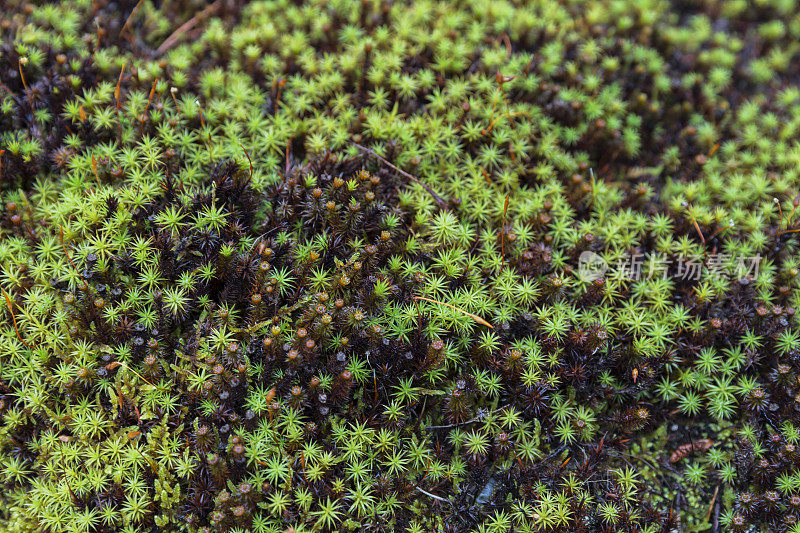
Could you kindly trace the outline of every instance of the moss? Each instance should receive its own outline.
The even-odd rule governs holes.
[[[800,511],[798,273],[798,115],[800,95],[792,68],[798,60],[799,13],[790,2],[637,2],[330,2],[95,2],[75,0],[40,6],[14,1],[0,19],[0,286],[3,296],[0,329],[0,531],[705,531],[797,531]]]

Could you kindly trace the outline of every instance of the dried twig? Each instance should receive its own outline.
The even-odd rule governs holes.
[[[141,379],[147,384],[159,390],[164,391],[168,391],[168,389],[155,385],[142,376],[142,375],[125,363],[120,361],[115,361],[108,364],[105,368],[109,371],[121,366],[126,369],[130,371]]]
[[[417,178],[393,164],[372,150],[359,144],[354,142],[353,145],[372,156],[378,159],[383,163],[402,175],[423,187],[436,201],[441,209],[446,210],[448,209],[447,203],[427,185],[422,182]]]
[[[252,180],[253,174],[253,166],[252,161],[247,150],[244,146],[243,144],[239,143],[241,148],[244,152],[249,163],[249,171],[248,183],[249,185]]]
[[[195,15],[189,20],[173,32],[159,47],[156,51],[156,55],[161,55],[165,52],[173,47],[183,34],[189,31],[203,19],[217,11],[221,5],[221,0],[217,0]]]
[[[710,520],[711,516],[717,497],[719,489],[719,485],[717,485],[714,492],[707,512],[705,518],[706,523]]]
[[[451,424],[447,425],[432,426],[428,426],[424,429],[428,430],[446,429],[458,427],[469,424],[475,422],[479,420],[478,418],[474,418],[460,423]]]
[[[452,506],[452,502],[451,501],[426,491],[419,487],[416,487],[418,491],[430,497],[443,502],[450,503]]]
[[[421,300],[449,307],[458,311],[474,319],[475,321],[492,329],[495,329],[491,324],[482,318],[474,314],[468,312],[460,308],[450,304],[443,302],[420,296],[414,296],[414,300]]]

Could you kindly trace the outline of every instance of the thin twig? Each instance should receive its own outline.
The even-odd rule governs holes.
[[[430,430],[439,429],[446,429],[463,426],[464,425],[478,421],[477,417],[460,423],[446,425],[432,426],[428,426],[424,429]]]
[[[162,391],[168,391],[168,389],[154,385],[135,370],[125,363],[120,361],[115,361],[106,365],[106,369],[110,371],[120,366],[132,372],[150,386]]]
[[[190,30],[202,20],[212,14],[220,8],[221,4],[221,0],[217,0],[195,15],[189,20],[173,32],[159,47],[156,51],[156,55],[161,55],[168,50],[173,47],[183,34]]]
[[[422,186],[437,202],[440,208],[444,210],[448,209],[446,202],[428,186],[412,175],[396,166],[372,150],[359,144],[354,142],[353,145],[372,156],[375,157],[388,166],[405,177]]]
[[[705,521],[708,522],[710,519],[718,493],[719,487],[719,485],[717,485],[713,494],[712,499],[705,517]]]
[[[421,300],[426,301],[432,303],[443,305],[456,310],[472,318],[479,323],[493,329],[495,328],[492,325],[484,319],[474,314],[468,312],[460,308],[450,304],[443,302],[420,296],[414,296],[414,300]]]
[[[246,148],[240,143],[239,143],[241,148],[244,152],[249,163],[249,171],[248,184],[252,181],[253,171],[253,166],[252,161]]]

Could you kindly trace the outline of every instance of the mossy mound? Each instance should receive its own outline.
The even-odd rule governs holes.
[[[0,282],[3,307],[0,334],[0,532],[290,531],[529,532],[538,531],[800,531],[800,368],[799,295],[800,117],[800,9],[785,0],[523,2],[255,1],[72,1],[41,5],[13,1],[0,18]]]

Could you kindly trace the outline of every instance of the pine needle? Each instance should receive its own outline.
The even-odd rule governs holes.
[[[492,329],[495,329],[491,324],[482,318],[474,314],[468,312],[460,308],[450,304],[443,302],[420,296],[414,296],[414,299],[421,300],[449,307],[458,311],[470,317],[475,320],[475,321]]]
[[[110,371],[120,366],[132,372],[146,383],[151,386],[159,390],[164,391],[168,391],[168,389],[154,385],[135,370],[125,363],[120,361],[115,361],[106,365],[106,369]]]

